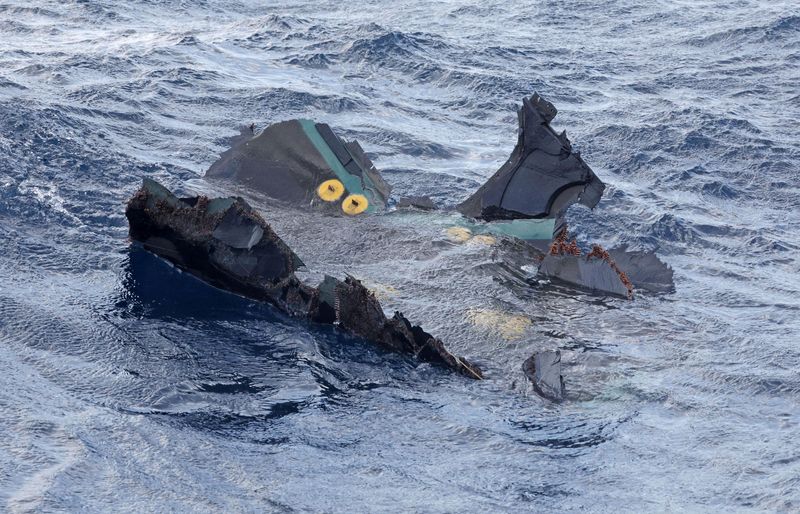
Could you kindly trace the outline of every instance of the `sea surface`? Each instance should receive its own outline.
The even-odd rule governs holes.
[[[800,6],[796,1],[572,1],[394,2],[90,1],[0,1],[0,512],[522,512],[799,511],[800,503]],[[503,163],[516,143],[516,106],[535,90],[558,106],[554,127],[564,130],[608,188],[597,209],[570,208],[570,226],[580,242],[653,250],[675,270],[676,292],[625,299],[599,297],[536,280],[525,257],[502,243],[450,241],[448,215],[390,214],[356,219],[328,218],[255,197],[249,199],[316,273],[352,273],[375,290],[388,312],[396,308],[485,369],[487,381],[470,380],[312,324],[287,318],[271,308],[209,287],[129,242],[124,204],[146,176],[186,194],[230,194],[228,185],[206,182],[202,176],[240,126],[302,117],[330,123],[342,136],[359,139],[398,196],[427,193],[445,208],[463,200]],[[568,399],[557,405],[535,395],[520,368],[535,350],[561,349]]]

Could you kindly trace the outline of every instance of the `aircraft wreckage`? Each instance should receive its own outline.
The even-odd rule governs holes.
[[[449,352],[442,341],[411,322],[399,311],[388,319],[376,297],[357,279],[348,275],[342,280],[328,275],[318,284],[307,284],[294,273],[303,266],[302,260],[286,245],[259,213],[240,197],[210,199],[204,196],[178,198],[157,182],[147,179],[126,205],[131,237],[149,250],[215,286],[251,298],[270,303],[288,315],[337,326],[342,330],[386,348],[450,368],[472,378],[483,378],[480,368]],[[549,126],[557,111],[552,104],[535,93],[518,110],[519,138],[509,160],[456,210],[461,214],[461,230],[520,241],[534,252],[540,276],[599,293],[631,298],[635,289],[664,292],[673,290],[672,270],[651,253],[628,251],[624,248],[606,250],[597,245],[584,256],[574,239],[570,242],[563,216],[567,207],[578,202],[592,209],[599,202],[605,186],[573,148],[565,133],[557,133]],[[205,177],[229,181],[272,198],[335,216],[358,216],[390,211],[390,188],[357,141],[342,141],[328,125],[307,120],[291,120],[273,124],[259,133],[246,129],[208,170]],[[524,362],[523,369],[540,395],[559,401],[564,393],[559,352],[540,352]],[[434,203],[427,196],[397,199],[392,208],[436,211]]]

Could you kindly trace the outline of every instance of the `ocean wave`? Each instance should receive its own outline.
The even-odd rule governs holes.
[[[800,16],[794,15],[790,16],[782,16],[770,23],[723,30],[707,36],[695,37],[688,40],[688,44],[701,47],[735,43],[739,44],[748,43],[779,43],[783,42],[797,44],[791,38],[800,34]]]

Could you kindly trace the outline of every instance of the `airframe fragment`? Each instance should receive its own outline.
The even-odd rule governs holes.
[[[306,318],[318,323],[335,324],[347,332],[375,343],[388,350],[411,355],[421,360],[441,365],[476,379],[482,378],[481,369],[450,353],[441,341],[410,322],[398,311],[388,320],[377,298],[358,280],[349,276],[343,281],[327,276],[317,288],[301,282],[293,273],[304,264],[277,235],[261,216],[241,198],[210,199],[206,197],[178,198],[158,183],[146,178],[141,188],[129,201],[126,211],[130,226],[130,236],[149,250],[217,287],[258,300],[269,302],[288,315]]]

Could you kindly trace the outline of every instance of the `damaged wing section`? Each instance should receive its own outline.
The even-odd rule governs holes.
[[[145,179],[142,187],[128,202],[126,213],[130,227],[130,237],[142,243],[145,249],[165,258],[213,285],[254,299],[269,302],[287,314],[320,323],[336,324],[346,332],[373,342],[390,351],[413,355],[421,360],[441,365],[476,379],[482,378],[481,369],[450,353],[441,341],[411,323],[398,311],[388,320],[380,304],[373,294],[352,276],[342,281],[329,276],[316,288],[300,282],[294,272],[304,264],[256,212],[241,198],[210,199],[206,197],[178,198],[158,183]]]
[[[599,202],[605,186],[578,154],[573,151],[565,132],[558,134],[549,125],[557,112],[554,105],[535,94],[530,98],[523,99],[523,106],[518,110],[519,131],[517,143],[508,161],[482,186],[457,208],[465,216],[488,221],[503,219],[536,218],[554,218],[561,211],[572,203],[579,202],[591,208]]]
[[[366,212],[372,212],[385,208],[391,190],[357,141],[347,142],[339,138],[327,124],[304,120],[289,120],[271,125],[260,133],[249,137],[246,128],[241,136],[234,139],[232,148],[223,153],[207,172],[206,177],[228,179],[273,198],[302,205],[323,201],[317,191],[325,183],[336,181],[341,190],[331,190],[332,197],[321,196],[327,201],[338,203],[352,197],[362,201],[366,200]]]

